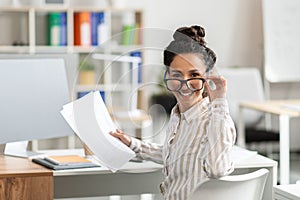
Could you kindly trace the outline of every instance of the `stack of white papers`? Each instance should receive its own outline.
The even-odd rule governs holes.
[[[89,148],[94,154],[98,162],[103,166],[109,169],[114,172],[121,168],[122,166],[135,156],[135,154],[129,147],[124,144],[119,140],[108,133],[111,131],[115,131],[117,127],[113,122],[101,97],[99,92],[90,92],[90,93],[79,99],[63,106],[61,113],[70,126],[78,136]]]

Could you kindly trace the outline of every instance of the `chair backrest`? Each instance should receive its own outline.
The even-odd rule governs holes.
[[[189,200],[218,200],[222,199],[239,200],[261,200],[262,198],[267,176],[269,172],[268,170],[263,168],[251,173],[240,175],[233,175],[227,176],[217,179],[211,179],[199,185],[190,196]]]
[[[226,98],[227,96],[231,116],[234,122],[237,123],[239,116],[239,103],[242,101],[254,101],[259,102],[265,100],[263,86],[260,73],[257,68],[250,67],[248,68],[223,68],[219,69],[220,75],[224,76],[227,81],[227,93]],[[244,121],[246,126],[252,126],[258,123],[262,119],[263,115],[262,113],[251,110],[244,109],[243,113]]]

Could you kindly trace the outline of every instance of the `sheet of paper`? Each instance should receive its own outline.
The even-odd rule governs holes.
[[[69,103],[63,106],[63,110],[61,110],[61,113],[69,125],[78,136],[79,134],[79,133],[76,126],[74,118],[73,106],[73,102]]]
[[[135,156],[135,153],[128,147],[119,140],[109,134],[110,131],[114,131],[117,127],[113,122],[101,97],[99,92],[90,92],[90,93],[79,99],[64,106],[61,112],[64,117],[74,131],[79,137],[90,149],[95,155],[95,157],[101,165],[109,169],[114,172],[121,168],[122,166]]]

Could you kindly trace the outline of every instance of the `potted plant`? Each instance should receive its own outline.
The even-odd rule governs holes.
[[[95,69],[93,64],[86,60],[84,60],[80,63],[79,74],[79,83],[83,85],[91,85],[95,84]]]

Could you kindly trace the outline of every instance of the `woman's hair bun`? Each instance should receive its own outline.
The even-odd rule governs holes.
[[[201,45],[205,46],[206,44],[205,39],[204,41],[205,34],[205,30],[203,27],[196,25],[188,27],[182,27],[177,29],[173,35],[174,40],[177,41],[188,41],[192,39],[197,42]]]

